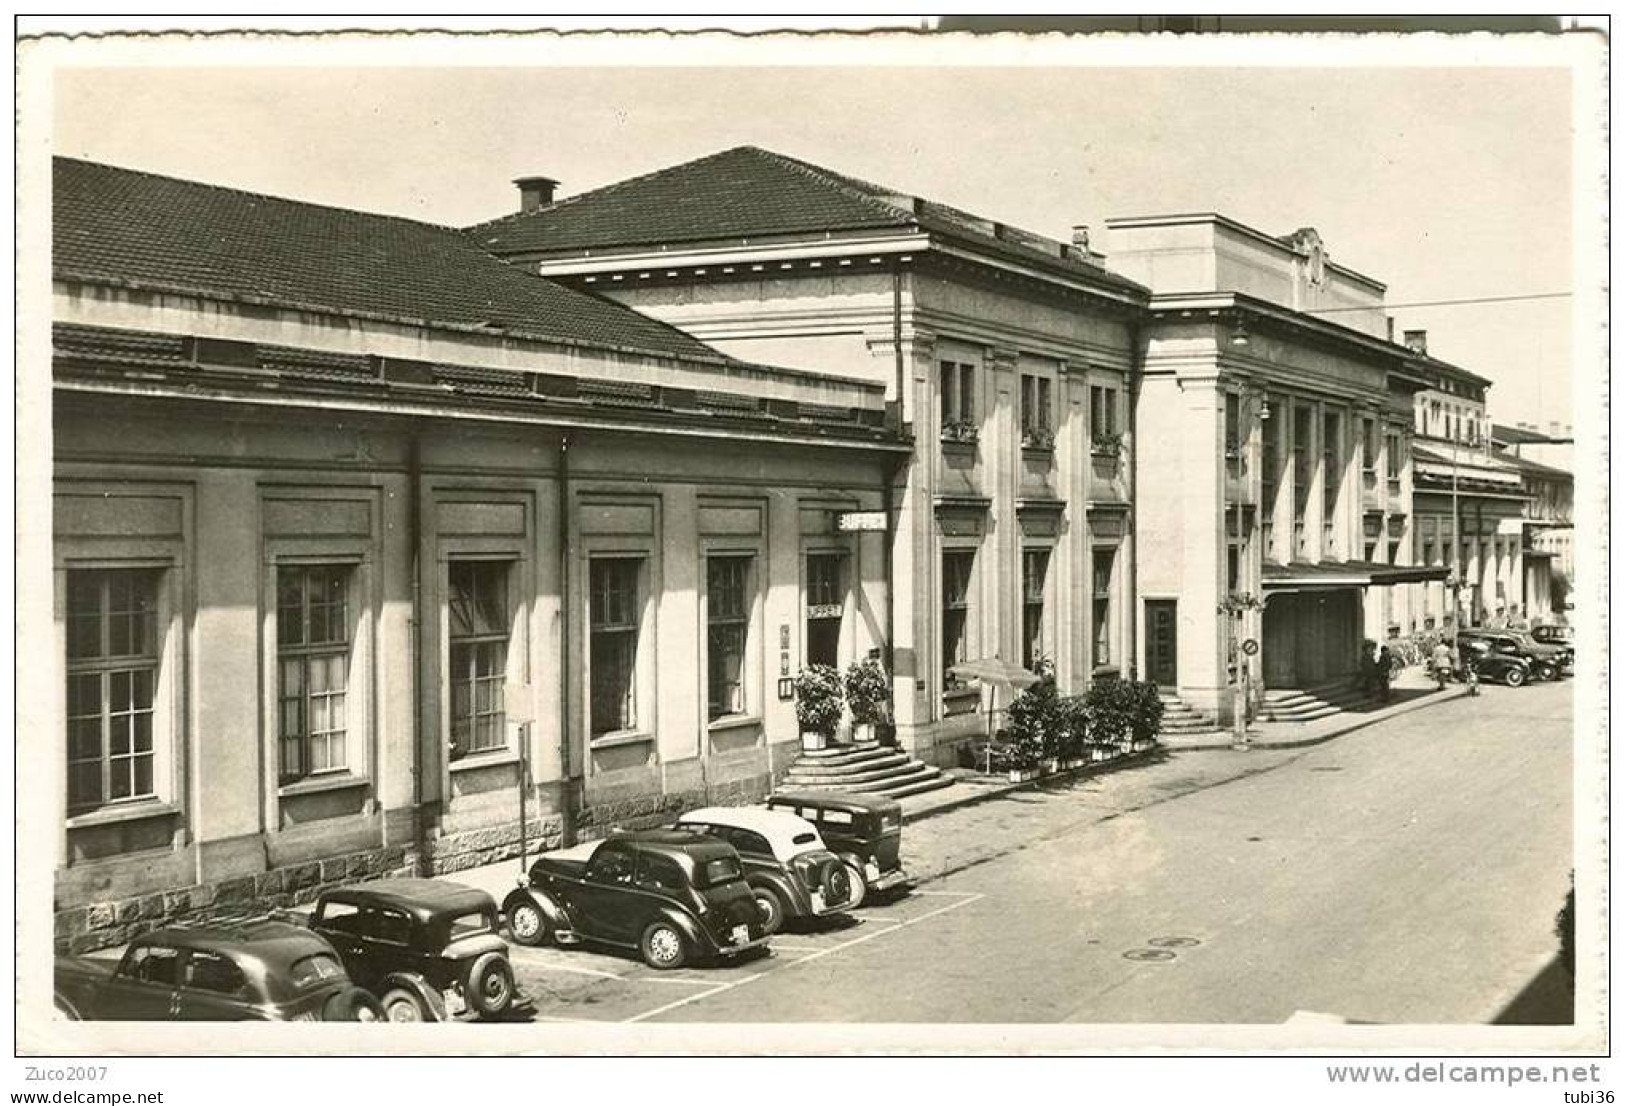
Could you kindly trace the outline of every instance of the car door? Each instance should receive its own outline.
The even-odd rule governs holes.
[[[170,946],[146,945],[131,949],[105,986],[98,1008],[98,1017],[113,1020],[169,1020],[178,1016],[181,951]]]
[[[596,939],[626,945],[634,944],[641,933],[642,919],[648,912],[634,885],[636,863],[635,850],[611,840],[597,849],[588,862],[581,881],[570,890],[572,920],[580,934]]]
[[[223,1021],[244,1020],[249,1012],[248,1007],[259,1000],[251,991],[249,980],[231,959],[217,952],[193,949],[188,951],[182,966],[176,1017],[185,1021]]]
[[[373,984],[369,977],[371,962],[366,936],[370,931],[369,911],[363,906],[347,902],[326,901],[319,905],[317,914],[312,921],[312,928],[330,943],[338,953],[347,973],[356,984],[370,989]]]
[[[414,968],[410,954],[413,919],[404,911],[391,907],[373,905],[362,909],[353,946],[357,967],[351,971],[352,979],[368,989],[378,991],[383,980],[391,971]]]

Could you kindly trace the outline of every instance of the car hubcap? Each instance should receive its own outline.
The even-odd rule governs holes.
[[[392,1004],[389,1010],[389,1020],[393,1022],[417,1022],[422,1020],[416,1004],[408,1001],[399,1001]]]
[[[651,937],[650,943],[651,951],[655,959],[662,963],[669,963],[675,961],[680,951],[680,945],[677,935],[669,929],[659,929]]]
[[[483,993],[492,1005],[498,1005],[506,997],[507,989],[506,982],[500,972],[492,971],[486,977]]]
[[[512,929],[517,937],[528,938],[535,936],[540,927],[539,918],[539,913],[534,907],[521,907],[514,912],[511,923]]]

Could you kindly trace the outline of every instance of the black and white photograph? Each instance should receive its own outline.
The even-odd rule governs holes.
[[[888,33],[585,32],[26,35],[18,41],[16,882],[18,1055],[1388,1055],[1388,1062],[1314,1069],[1306,1094],[1366,1079],[1479,1095],[1472,1056],[1525,1055],[1528,1102],[1606,1087],[1590,1058],[1607,1057],[1606,38],[1550,20],[1553,33],[1229,34],[1216,17],[1132,17],[1100,34],[1000,33],[950,17]]]

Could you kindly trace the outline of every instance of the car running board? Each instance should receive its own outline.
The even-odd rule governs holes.
[[[578,945],[582,943],[582,939],[571,930],[558,929],[554,931],[553,937],[557,944],[562,945]]]

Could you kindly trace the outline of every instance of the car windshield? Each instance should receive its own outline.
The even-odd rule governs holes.
[[[738,860],[733,857],[719,857],[706,862],[701,869],[701,880],[705,887],[713,887],[731,882],[742,878],[742,872]]]
[[[455,917],[451,920],[449,930],[449,939],[454,940],[465,937],[494,931],[487,914],[480,912],[472,912]]]
[[[296,960],[292,965],[290,971],[290,981],[294,988],[301,990],[309,988],[331,980],[345,978],[344,970],[337,959],[329,953],[318,953]]]

